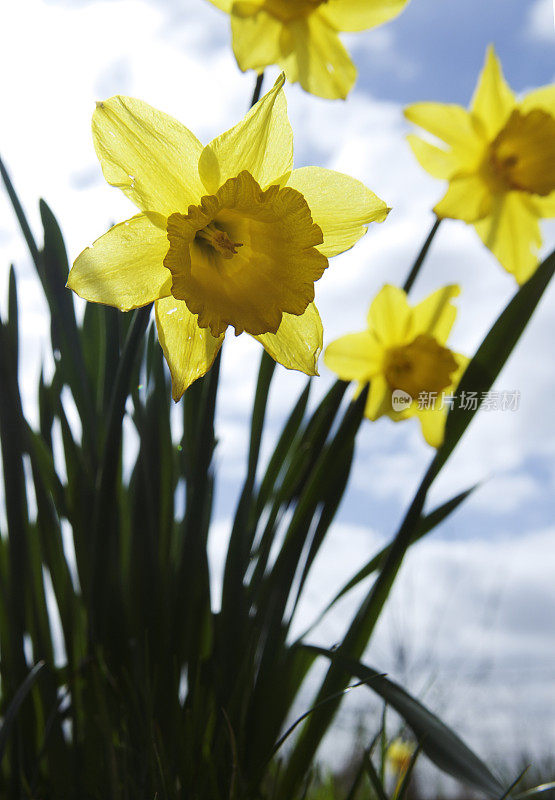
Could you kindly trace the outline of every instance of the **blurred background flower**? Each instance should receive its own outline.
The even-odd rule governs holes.
[[[466,357],[452,351],[446,346],[456,315],[456,307],[450,302],[460,291],[458,286],[448,286],[438,290],[413,308],[407,301],[406,293],[397,287],[385,285],[373,300],[367,316],[367,329],[359,333],[350,333],[330,343],[324,354],[324,363],[343,380],[356,380],[360,391],[367,381],[370,387],[364,415],[373,421],[386,414],[395,422],[414,417],[418,419],[425,439],[432,447],[439,447],[443,441],[445,422],[449,405],[443,398],[452,395],[468,362]]]
[[[453,218],[472,223],[485,244],[495,255],[503,267],[521,283],[528,279],[538,265],[538,252],[542,242],[539,219],[555,217],[555,85],[546,86],[528,94],[519,102],[505,80],[494,47],[489,47],[469,111],[455,104],[417,103],[405,109],[405,117],[448,145],[439,147],[415,135],[408,136],[414,154],[423,167],[434,177],[450,181],[447,192],[434,209],[439,218]]]
[[[386,752],[386,757],[387,763],[390,769],[395,776],[400,777],[405,773],[408,768],[415,749],[414,745],[400,738],[396,738],[389,745]]]
[[[360,31],[378,26],[398,15],[409,0],[367,0],[362,3],[358,0],[251,0],[236,2],[232,0],[209,0],[213,5],[230,14],[233,50],[240,68],[244,71],[251,69],[260,72],[266,67],[278,64],[285,72],[289,82],[298,82],[308,92],[329,99],[346,98],[356,80],[357,70],[337,33],[343,31]]]

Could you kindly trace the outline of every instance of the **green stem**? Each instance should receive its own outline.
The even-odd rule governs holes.
[[[117,517],[118,501],[118,471],[121,465],[121,450],[126,401],[130,390],[130,379],[140,346],[148,325],[152,308],[150,304],[135,310],[119,362],[111,397],[104,440],[101,465],[98,474],[93,513],[94,537],[91,549],[92,560],[91,568],[89,617],[91,621],[89,633],[91,649],[107,632],[107,625],[121,622],[121,606],[116,606],[111,592],[119,592],[119,587],[109,585],[111,575],[118,575],[118,569],[113,566],[119,562],[119,521]],[[106,561],[113,563],[109,572],[106,568]]]
[[[0,173],[20,226],[32,258],[35,265],[40,274],[41,269],[40,254],[21,204],[16,193],[8,173],[1,159],[0,160]]]
[[[262,86],[264,78],[264,71],[257,75],[257,77],[253,94],[251,102],[250,107],[251,108],[257,103],[260,98]]]
[[[417,277],[423,262],[426,256],[437,231],[442,220],[437,217],[428,236],[422,247],[420,252],[407,278],[403,287],[404,290],[408,295]]]

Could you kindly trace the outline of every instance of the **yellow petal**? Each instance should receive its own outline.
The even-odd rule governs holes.
[[[279,42],[280,52],[278,64],[285,74],[286,78],[289,83],[294,83],[299,82],[299,66],[293,33],[290,25],[282,25]]]
[[[320,13],[315,12],[304,18],[296,19],[290,22],[287,28],[291,36],[291,59],[296,62],[294,70],[302,87],[308,92],[327,99],[345,99],[355,82],[357,71],[348,53],[334,30]],[[291,65],[285,61],[284,66],[290,79]]]
[[[369,328],[384,347],[399,345],[406,343],[410,339],[414,329],[413,322],[413,311],[407,301],[406,293],[400,288],[390,285],[385,285],[375,297],[370,307],[367,320]]]
[[[349,176],[328,169],[313,167],[306,167],[292,171],[287,184],[300,192],[306,199],[314,221],[321,228],[324,238],[323,244],[318,246],[318,250],[329,258],[350,248],[366,233],[368,224],[373,221],[380,222],[385,219],[389,210],[384,202],[360,182]]]
[[[231,12],[234,16],[245,17],[255,15],[265,4],[265,0],[235,0],[232,4]]]
[[[78,256],[69,274],[67,285],[80,296],[89,301],[114,306],[124,311],[143,306],[158,298],[169,295],[171,290],[171,273],[162,265],[169,246],[165,231],[156,226],[144,215],[140,214],[113,227]]]
[[[555,217],[555,191],[545,197],[534,197],[529,199],[535,208],[538,216],[542,218],[550,218]]]
[[[199,163],[199,173],[206,189],[211,194],[215,194],[225,181],[236,176],[242,171],[247,170],[264,189],[273,182],[277,183],[282,176],[291,171],[293,163],[293,134],[287,114],[287,103],[282,89],[285,77],[281,75],[271,90],[252,108],[241,122],[212,141],[202,152]]]
[[[141,210],[158,212],[167,216],[173,212],[185,210],[190,203],[197,201],[204,192],[198,174],[198,162],[203,146],[188,129],[173,118],[134,98],[116,96],[98,104],[93,116],[92,126],[94,145],[107,182],[121,189]]]
[[[317,366],[317,361],[322,348],[323,338],[323,329],[319,313],[315,305],[311,303],[302,315],[283,314],[282,322],[276,334],[267,333],[253,337],[262,344],[267,352],[273,359],[289,369],[298,370],[308,375],[318,375]]]
[[[377,373],[373,378],[370,384],[369,392],[364,412],[365,416],[371,420],[375,420],[385,414],[389,414],[392,410],[392,391],[383,375]],[[364,385],[361,383],[358,388],[357,394],[361,391]]]
[[[435,448],[440,447],[443,442],[444,436],[445,425],[447,414],[447,407],[442,408],[436,407],[425,409],[418,409],[416,415],[420,422],[422,431],[424,438],[429,445]]]
[[[503,189],[514,189],[547,197],[555,188],[555,117],[544,110],[536,108],[523,115],[518,109],[512,112],[507,122],[492,144],[490,158],[487,172],[491,175],[494,187],[500,183]]]
[[[458,365],[458,369],[451,375],[451,385],[446,391],[447,395],[453,393],[456,389],[471,359],[463,354],[455,353],[451,351]]]
[[[448,152],[438,147],[415,135],[408,135],[407,140],[416,158],[422,167],[430,174],[434,177],[440,179],[449,179],[458,167],[457,161],[453,157],[452,152]]]
[[[274,17],[261,10],[259,12],[249,16],[241,16],[232,13],[231,22],[233,50],[239,66],[243,72],[249,69],[262,70],[267,66],[279,63],[281,54],[280,38],[283,27],[282,23]]]
[[[460,170],[471,171],[477,167],[483,156],[486,142],[478,129],[470,113],[462,107],[454,104],[443,104],[432,102],[422,102],[407,107],[404,111],[404,115],[408,120],[430,132],[434,136],[448,144],[453,150],[453,156]]]
[[[535,270],[538,264],[538,251],[542,243],[538,219],[533,203],[520,192],[509,192],[496,198],[493,207],[492,214],[485,219],[475,224],[475,228],[485,244],[493,253],[505,269],[514,275],[519,284],[524,283]]]
[[[383,356],[383,349],[379,344],[373,334],[368,331],[364,331],[359,333],[349,334],[331,342],[327,347],[324,354],[324,362],[328,368],[338,375],[340,379],[349,381],[354,380],[367,383],[381,368]]]
[[[456,317],[457,310],[450,300],[460,294],[460,287],[456,285],[449,285],[437,290],[413,308],[414,331],[418,334],[429,334],[440,344],[445,344],[447,340]]]
[[[472,111],[481,121],[489,138],[495,137],[508,118],[516,103],[514,94],[504,79],[501,67],[493,46],[489,46],[487,52],[484,66],[479,78],[477,86],[471,104]]]
[[[491,211],[492,203],[492,196],[487,185],[479,176],[474,174],[455,178],[450,182],[447,192],[440,202],[434,208],[436,215],[441,218],[452,218],[464,220],[465,222],[472,223],[484,218]]]
[[[232,6],[234,0],[209,0],[212,4],[221,10],[227,13],[231,13]]]
[[[190,313],[185,303],[170,296],[157,301],[155,305],[156,322],[159,340],[171,373],[172,381],[172,396],[175,401],[179,400],[187,388],[196,380],[209,370],[224,339],[223,335],[217,338],[212,336],[209,330],[198,327],[196,316]]]
[[[541,109],[555,116],[555,86],[551,85],[537,89],[531,92],[523,98],[518,107],[524,114],[537,108]]]
[[[337,30],[344,31],[362,31],[380,25],[396,16],[402,11],[408,0],[330,0],[321,7],[320,11]]]

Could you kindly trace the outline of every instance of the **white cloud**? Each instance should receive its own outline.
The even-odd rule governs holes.
[[[525,30],[526,37],[534,41],[555,44],[554,6],[552,0],[534,0],[529,9],[527,23]]]
[[[555,591],[552,575],[555,568],[554,527],[538,531],[523,531],[520,539],[497,537],[489,541],[460,541],[424,540],[409,551],[364,660],[395,678],[438,713],[486,759],[510,765],[510,759],[526,751],[533,754],[536,762],[549,754],[555,733],[551,711],[555,696],[550,680],[555,663],[555,644],[546,633],[552,626]],[[336,525],[326,545],[327,555],[321,554],[308,583],[306,601],[300,606],[296,632],[300,633],[338,588],[385,542],[370,530],[353,526]],[[310,637],[311,641],[328,647],[339,640],[365,592],[358,589],[345,598]],[[364,698],[357,694],[342,717],[348,720],[365,704]],[[333,745],[323,752],[338,764]],[[346,753],[353,740],[344,735]]]

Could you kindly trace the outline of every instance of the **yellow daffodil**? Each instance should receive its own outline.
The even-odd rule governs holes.
[[[67,285],[85,299],[129,310],[154,302],[159,339],[171,372],[174,399],[179,399],[188,386],[210,368],[230,325],[237,335],[245,330],[260,342],[271,357],[288,368],[314,375],[322,343],[322,325],[314,301],[314,283],[328,267],[328,258],[349,249],[366,232],[368,223],[385,219],[389,209],[359,181],[334,171],[310,167],[293,170],[293,139],[280,77],[271,91],[258,102],[240,123],[204,147],[184,125],[139,100],[117,96],[98,104],[93,117],[93,138],[106,180],[123,191],[142,212],[112,228],[75,260]]]
[[[457,218],[474,225],[480,237],[507,271],[513,274],[519,283],[526,281],[535,270],[538,262],[538,250],[541,245],[539,218],[555,217],[555,86],[548,86],[534,91],[519,101],[506,82],[494,50],[490,46],[469,111],[459,106],[427,102],[413,105],[404,110],[407,118],[447,144],[449,149],[439,147],[415,136],[409,136],[411,147],[420,164],[435,177],[450,181],[447,193],[434,209],[439,218]]]
[[[327,99],[345,98],[354,84],[357,72],[355,67],[337,35],[338,31],[360,31],[380,25],[399,14],[409,0],[209,0],[217,7],[230,14],[233,48],[240,70],[252,69],[260,72],[267,66],[278,64],[290,82],[299,82],[306,91]]]
[[[396,737],[390,744],[386,752],[386,760],[392,771],[396,775],[403,776],[406,772],[410,764],[413,755],[415,751],[415,745]]]
[[[369,308],[366,331],[343,336],[331,343],[325,350],[324,363],[342,379],[359,382],[359,391],[369,382],[370,388],[364,415],[373,421],[385,414],[395,421],[415,416],[419,419],[425,440],[432,446],[439,447],[443,440],[445,420],[452,393],[456,387],[468,362],[467,358],[450,350],[446,345],[448,337],[456,316],[456,309],[450,300],[459,294],[459,287],[452,285],[438,290],[413,308],[408,304],[406,293],[397,287],[385,285],[376,297]]]

